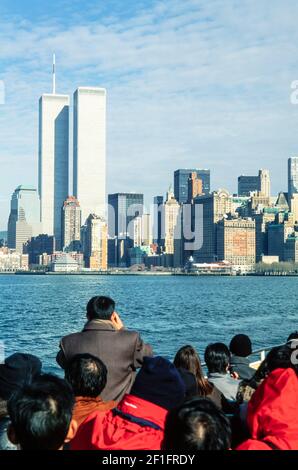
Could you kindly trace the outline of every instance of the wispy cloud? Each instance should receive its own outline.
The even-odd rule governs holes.
[[[213,187],[225,186],[236,191],[236,177],[242,173],[256,173],[259,167],[270,167],[275,191],[286,188],[286,158],[297,152],[298,107],[291,105],[289,98],[291,81],[298,78],[296,58],[298,4],[289,0],[271,0],[269,9],[267,0],[224,1],[178,0],[128,3],[92,1],[82,10],[82,2],[70,2],[63,0],[64,12],[60,17],[41,12],[36,19],[15,12],[0,18],[0,78],[6,83],[6,105],[0,107],[0,125],[1,197],[7,198],[0,210],[0,227],[5,225],[8,209],[8,198],[16,185],[23,182],[35,182],[37,171],[37,101],[40,94],[50,90],[51,78],[51,55],[54,50],[57,56],[58,90],[69,94],[79,85],[102,85],[108,89],[108,191],[127,190],[142,190],[150,196],[165,191],[176,167],[199,166],[211,168]]]

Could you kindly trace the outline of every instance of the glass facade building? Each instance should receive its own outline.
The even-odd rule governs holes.
[[[133,245],[133,239],[134,227],[132,222],[135,217],[143,215],[144,195],[137,193],[116,193],[108,195],[108,216],[109,242],[109,264],[113,266],[127,266],[129,262],[128,257],[128,251]]]
[[[65,95],[45,94],[40,98],[39,105],[39,184],[38,188],[41,204],[41,218],[44,233],[55,236],[57,248],[59,251],[62,245],[61,234],[61,211],[63,204],[69,193],[69,96]]]
[[[203,190],[204,195],[210,193],[210,169],[200,169],[194,168],[196,169],[179,169],[174,172],[174,195],[176,200],[180,203],[187,203],[188,199],[188,180],[191,173],[196,173],[197,177],[202,180]]]
[[[298,157],[292,157],[288,159],[288,199],[290,205],[293,194],[298,193]]]
[[[17,187],[12,196],[11,201],[11,208],[8,223],[8,247],[15,250],[19,253],[23,254],[23,245],[33,236],[35,236],[41,233],[40,212],[40,200],[36,189],[31,187],[21,185]]]

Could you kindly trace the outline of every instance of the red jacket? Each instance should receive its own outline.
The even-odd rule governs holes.
[[[298,376],[292,368],[286,369],[276,369],[266,378],[253,395],[248,405],[247,422],[252,438],[239,445],[237,450],[269,450],[273,449],[284,450],[298,450]]]
[[[167,411],[159,406],[132,395],[125,395],[117,407],[120,412],[144,420],[149,421],[152,425],[141,425],[125,418],[121,415],[115,415],[113,411],[103,413],[97,411],[93,413],[80,425],[77,433],[71,444],[71,450],[160,450],[164,432],[164,428]],[[156,427],[160,429],[153,429]]]

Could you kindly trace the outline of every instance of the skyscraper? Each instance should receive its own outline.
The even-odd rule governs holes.
[[[217,261],[217,223],[225,217],[225,215],[231,213],[232,209],[232,198],[227,190],[222,189],[207,195],[200,196],[195,199],[195,204],[201,204],[203,207],[203,243],[202,247],[194,252],[195,259],[199,262],[205,262],[207,263]]]
[[[259,191],[259,177],[257,176],[250,176],[242,175],[238,177],[238,196],[249,196],[251,192],[254,192]]]
[[[17,187],[12,196],[11,201],[11,208],[8,223],[8,247],[22,254],[23,252],[23,245],[33,236],[35,236],[41,233],[40,212],[40,201],[36,189],[28,186],[21,185]]]
[[[154,214],[153,219],[153,242],[159,245],[161,244],[162,224],[163,196],[155,196],[153,200],[153,210]]]
[[[271,194],[271,187],[269,170],[265,169],[261,169],[260,171],[259,169],[259,182],[260,188],[259,190],[261,194],[262,195],[266,197],[270,198]]]
[[[90,214],[86,220],[86,225],[82,228],[83,236],[83,247],[85,263],[86,267],[88,267],[92,270],[107,270],[107,234],[108,230],[106,221],[100,216],[94,214]]]
[[[298,193],[298,157],[292,157],[288,159],[288,200],[290,207],[291,205],[291,200],[294,194]]]
[[[109,265],[127,266],[129,262],[128,255],[128,251],[133,245],[133,237],[134,228],[132,222],[134,218],[143,214],[143,209],[144,199],[143,194],[135,193],[117,193],[108,195],[108,206],[109,212],[108,216],[109,238]]]
[[[206,169],[179,169],[174,172],[174,195],[176,200],[180,203],[187,203],[188,199],[188,180],[191,173],[196,173],[197,177],[202,180],[203,190],[203,194],[210,194],[210,170]]]
[[[203,183],[202,179],[197,177],[197,175],[195,172],[191,173],[190,174],[188,180],[188,202],[191,203],[196,196],[204,194],[203,193]]]
[[[135,247],[146,246],[150,246],[152,243],[152,237],[151,214],[144,214],[139,216],[138,216],[133,219],[133,246]]]
[[[256,260],[256,248],[255,225],[255,221],[251,219],[236,218],[228,217],[230,218],[225,218],[218,222],[217,233],[217,256],[220,261],[224,260],[238,266],[245,265],[254,265]]]
[[[270,183],[270,177],[269,170],[265,169],[260,169],[257,176],[248,176],[242,175],[238,177],[238,196],[249,196],[251,192],[259,192],[262,196],[266,197],[270,197],[271,192]]]
[[[102,88],[88,87],[79,87],[74,94],[74,123],[73,134],[74,156],[73,175],[74,195],[80,202],[82,213],[82,223],[84,223],[90,213],[94,213],[100,216],[105,216],[105,207],[106,199],[105,195],[106,187],[106,90]]]
[[[57,250],[61,249],[61,210],[64,202],[69,192],[69,179],[68,175],[69,171],[69,96],[65,95],[59,95],[54,94],[43,94],[39,101],[39,183],[38,187],[41,204],[41,218],[44,233],[55,236]]]
[[[69,196],[65,201],[63,205],[62,212],[62,245],[64,251],[78,251],[80,248],[80,241],[81,219],[81,210],[79,202],[74,196]]]
[[[163,215],[164,219],[164,232],[163,236],[164,242],[164,252],[167,254],[174,254],[174,249],[175,239],[181,238],[181,207],[175,198],[173,193],[171,189],[169,189],[164,206],[164,211]]]

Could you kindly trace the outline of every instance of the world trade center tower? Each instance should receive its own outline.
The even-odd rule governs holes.
[[[55,60],[54,58],[53,69],[53,94],[43,94],[39,101],[39,165],[38,178],[39,182],[38,186],[40,198],[41,210],[41,218],[43,233],[50,235],[54,235],[56,240],[56,247],[59,251],[62,247],[61,234],[61,210],[64,202],[68,195],[69,189],[69,95],[56,94],[55,83]]]
[[[106,199],[106,91],[104,88],[92,87],[79,87],[74,94],[74,122],[73,143],[74,149],[73,176],[74,196],[79,200],[82,213],[82,223],[84,224],[87,218],[91,214],[104,217],[106,209],[105,207]]]

